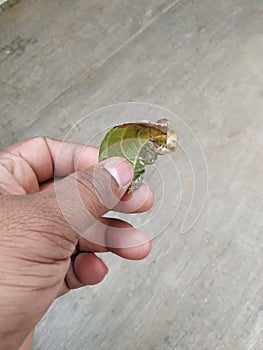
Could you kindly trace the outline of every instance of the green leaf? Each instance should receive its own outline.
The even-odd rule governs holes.
[[[157,123],[145,121],[134,123],[129,123],[117,126],[111,129],[106,135],[102,141],[99,152],[99,161],[102,161],[111,157],[121,157],[127,159],[132,165],[134,169],[134,177],[131,185],[128,190],[129,194],[139,187],[142,183],[145,171],[145,166],[154,163],[158,155],[168,154],[175,151],[177,143],[177,135],[170,127],[170,121],[166,119],[160,119]]]

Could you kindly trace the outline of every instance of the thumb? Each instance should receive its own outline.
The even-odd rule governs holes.
[[[115,157],[104,161],[83,171],[75,172],[59,182],[55,183],[52,196],[55,196],[56,202],[55,209],[60,211],[59,215],[64,217],[63,218],[78,235],[83,235],[91,225],[107,212],[116,206],[123,196],[131,183],[133,176],[133,170],[131,164],[123,158]]]

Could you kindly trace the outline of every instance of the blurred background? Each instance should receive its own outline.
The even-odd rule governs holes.
[[[263,348],[263,313],[262,309],[263,271],[262,213],[263,81],[263,0],[127,0],[123,1],[81,0],[9,0],[0,6],[0,147],[30,137],[40,135],[98,146],[105,132],[115,124],[145,119],[155,121],[163,117],[170,119],[173,127],[178,133],[180,142],[178,149],[171,157],[162,157],[147,171],[146,182],[154,189],[155,205],[149,213],[129,217],[130,221],[148,233],[153,241],[153,250],[145,261],[126,261],[111,255],[103,256],[111,271],[100,285],[74,291],[56,301],[36,329],[32,350],[52,349],[157,349],[258,350]]]

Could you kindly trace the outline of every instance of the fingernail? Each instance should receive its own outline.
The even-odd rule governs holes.
[[[131,183],[133,176],[133,170],[131,164],[126,160],[122,158],[116,157],[109,159],[105,161],[103,166],[111,175],[116,181],[118,183],[119,187],[125,187],[129,184]]]

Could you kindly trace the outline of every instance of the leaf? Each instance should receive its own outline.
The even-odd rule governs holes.
[[[131,193],[141,185],[143,180],[146,165],[153,164],[156,160],[158,155],[168,154],[175,151],[177,143],[177,135],[170,127],[170,121],[166,119],[162,119],[157,122],[142,121],[135,123],[129,123],[117,126],[111,129],[106,135],[102,141],[99,152],[99,161],[102,161],[111,157],[122,157],[128,160],[132,165],[134,169],[134,177],[131,185],[128,190],[128,193]]]

